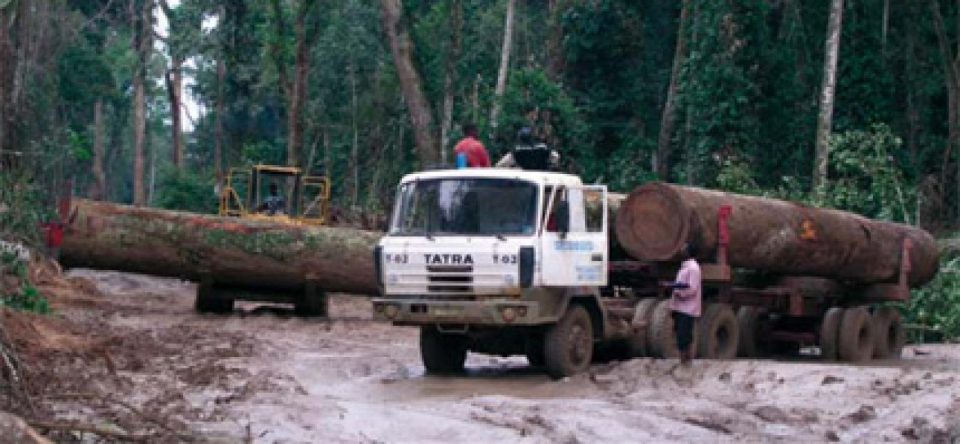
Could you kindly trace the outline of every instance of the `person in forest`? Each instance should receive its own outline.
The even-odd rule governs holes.
[[[462,130],[464,134],[464,138],[457,143],[454,148],[454,157],[462,155],[466,158],[466,167],[491,167],[489,155],[483,144],[479,140],[477,126],[471,123],[463,124]]]
[[[529,127],[522,127],[518,132],[515,144],[513,150],[505,155],[497,162],[496,167],[501,168],[519,168],[527,170],[536,170],[545,171],[558,169],[559,165],[559,154],[554,150],[549,148],[545,143],[536,141],[534,139],[532,131]]]
[[[257,211],[269,215],[274,215],[283,214],[285,210],[285,202],[283,198],[279,193],[279,186],[275,183],[271,183],[269,187],[269,194],[263,201],[258,208]]]
[[[697,251],[696,246],[688,243],[683,247],[683,261],[674,283],[670,285],[673,289],[670,306],[674,323],[674,327],[681,364],[689,367],[694,357],[693,338],[694,324],[701,314],[702,298],[701,275],[700,267],[696,259]]]

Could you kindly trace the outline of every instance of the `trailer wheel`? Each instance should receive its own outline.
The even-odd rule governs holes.
[[[724,303],[713,303],[707,305],[700,321],[698,348],[698,354],[701,358],[712,359],[733,359],[737,356],[739,331],[737,321],[737,317],[730,306]]]
[[[840,326],[838,341],[838,352],[840,359],[850,362],[861,362],[869,360],[873,356],[874,344],[874,337],[870,313],[863,307],[852,307],[844,310]]]
[[[296,314],[303,317],[326,317],[328,313],[328,300],[325,292],[316,290],[312,285],[309,285],[303,294],[296,300],[294,309]]]
[[[594,342],[592,322],[589,313],[580,305],[572,304],[558,322],[547,329],[544,339],[544,363],[548,374],[552,377],[558,379],[585,371],[592,361]]]
[[[767,316],[767,310],[761,307],[751,306],[743,306],[738,310],[737,317],[737,322],[739,329],[739,333],[737,346],[738,352],[738,356],[742,357],[753,358],[763,356],[763,340],[764,326]]]
[[[906,333],[901,320],[901,316],[898,310],[892,307],[880,307],[873,313],[872,317],[874,336],[875,340],[873,357],[881,359],[890,358],[900,358],[904,345],[906,341]]]
[[[820,328],[819,339],[820,355],[823,360],[834,361],[838,359],[838,347],[839,331],[844,309],[837,307],[830,307],[824,316]]]
[[[648,340],[648,332],[651,327],[651,319],[656,305],[658,301],[656,298],[644,298],[637,303],[634,309],[634,315],[630,326],[632,333],[628,341],[628,358],[644,357],[648,356],[651,352]]]
[[[428,374],[448,374],[459,373],[463,371],[467,352],[467,344],[466,337],[462,335],[441,333],[435,326],[422,326],[420,333],[420,349],[422,361]]]
[[[647,334],[647,343],[650,354],[655,357],[666,358],[675,358],[679,356],[673,322],[669,299],[665,299],[660,301],[654,306]]]

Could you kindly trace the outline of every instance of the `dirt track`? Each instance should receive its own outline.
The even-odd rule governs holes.
[[[526,366],[526,359],[470,355],[467,375],[460,377],[425,377],[419,361],[416,330],[369,321],[369,303],[364,299],[336,295],[331,304],[332,321],[292,318],[286,310],[243,305],[231,316],[200,316],[192,311],[193,285],[177,281],[121,273],[80,271],[70,273],[93,280],[101,294],[59,303],[58,310],[67,322],[102,341],[66,374],[55,390],[102,393],[140,407],[140,417],[208,439],[234,441],[250,438],[256,442],[350,442],[499,441],[558,442],[826,440],[861,441],[947,440],[960,435],[960,346],[925,346],[908,349],[906,360],[861,367],[820,364],[814,361],[698,361],[692,370],[676,369],[675,362],[643,359],[594,366],[588,374],[556,382]],[[60,418],[85,418],[92,414],[88,406],[68,399],[50,405]]]

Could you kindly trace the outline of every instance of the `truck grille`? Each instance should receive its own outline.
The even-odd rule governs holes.
[[[427,288],[429,292],[444,293],[468,293],[472,292],[473,286],[473,266],[469,265],[437,265],[433,266],[427,266],[427,279],[429,283]]]

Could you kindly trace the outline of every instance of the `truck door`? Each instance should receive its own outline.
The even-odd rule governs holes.
[[[541,251],[540,266],[540,284],[544,286],[605,286],[607,282],[608,245],[607,220],[607,190],[605,186],[567,186],[548,187],[545,193],[545,212],[541,215],[540,232]]]

